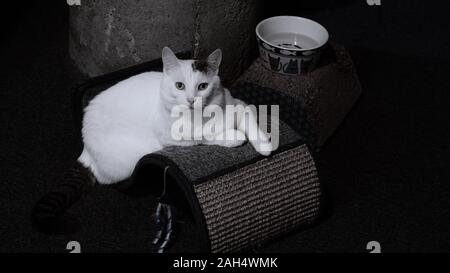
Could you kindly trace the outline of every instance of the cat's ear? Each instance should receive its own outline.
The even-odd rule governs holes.
[[[222,60],[222,53],[221,49],[216,49],[215,51],[208,56],[206,60],[208,64],[208,68],[216,72],[218,71]]]
[[[175,54],[173,52],[169,47],[164,47],[162,51],[162,58],[164,69],[164,71],[169,71],[174,69],[178,67],[179,65],[179,61]]]

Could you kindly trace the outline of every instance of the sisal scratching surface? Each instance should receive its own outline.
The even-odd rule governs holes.
[[[303,225],[311,224],[317,217],[319,212],[321,192],[314,162],[306,146],[302,145],[293,149],[286,151],[211,180],[194,187],[196,193],[205,218],[210,240],[212,252],[233,252],[247,249]]]

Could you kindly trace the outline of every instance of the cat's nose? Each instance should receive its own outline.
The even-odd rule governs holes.
[[[187,102],[191,105],[194,103],[195,99],[196,98],[187,98]]]

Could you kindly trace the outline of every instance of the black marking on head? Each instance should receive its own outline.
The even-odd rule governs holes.
[[[204,73],[208,73],[209,67],[208,62],[204,60],[195,60],[192,64],[193,71],[199,71]]]

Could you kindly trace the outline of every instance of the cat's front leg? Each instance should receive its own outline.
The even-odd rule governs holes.
[[[249,137],[249,141],[257,152],[265,156],[269,156],[273,150],[273,146],[271,141],[269,137],[259,128],[257,123],[255,122],[254,124],[249,126],[250,128],[248,133]],[[257,135],[256,139],[255,137],[254,139],[253,135]],[[255,134],[251,132],[253,132],[258,132]]]
[[[204,144],[209,145],[217,145],[227,147],[238,147],[243,145],[246,141],[246,137],[244,133],[238,130],[234,129],[228,129],[215,135],[210,137]]]
[[[245,109],[238,114],[238,122],[237,126],[238,130],[242,131],[248,137],[249,141],[257,152],[265,156],[270,155],[273,150],[273,146],[270,137],[264,132],[259,128],[257,121],[257,117],[256,113],[249,108],[243,108]],[[240,104],[246,106],[242,101],[236,100]]]

